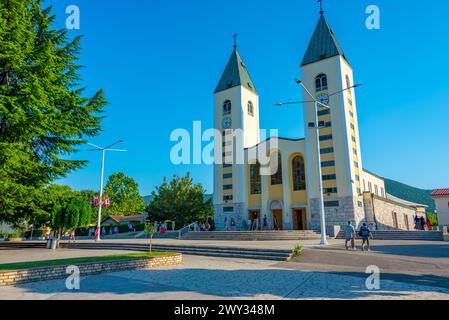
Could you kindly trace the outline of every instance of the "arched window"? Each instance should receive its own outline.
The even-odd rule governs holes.
[[[272,176],[271,174],[271,185],[280,185],[283,183],[282,178],[282,173],[281,156],[280,152],[276,152],[271,155],[270,163]]]
[[[248,114],[252,116],[254,116],[254,107],[252,102],[250,101],[249,101],[247,106],[248,110]]]
[[[258,162],[255,164],[251,164],[250,167],[250,194],[252,195],[256,195],[261,194],[261,182],[260,167],[260,163]]]
[[[292,163],[293,188],[294,191],[299,191],[306,190],[305,173],[305,169],[304,160],[301,156],[297,156],[293,158]]]
[[[226,100],[223,104],[223,115],[227,115],[231,114],[232,110],[232,105],[230,100]]]
[[[321,74],[317,76],[315,80],[316,88],[317,93],[319,91],[327,90],[328,88],[327,77],[325,74]]]

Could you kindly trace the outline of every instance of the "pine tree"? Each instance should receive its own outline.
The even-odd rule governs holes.
[[[0,0],[0,220],[17,223],[21,219],[28,220],[40,210],[39,203],[43,187],[54,180],[65,176],[72,171],[83,167],[87,161],[68,160],[66,156],[76,151],[76,147],[84,143],[86,138],[97,135],[101,128],[101,112],[106,103],[102,89],[91,97],[85,97],[79,74],[78,56],[80,51],[80,37],[69,39],[68,30],[56,30],[52,28],[55,18],[51,13],[51,8],[41,9],[41,0]]]

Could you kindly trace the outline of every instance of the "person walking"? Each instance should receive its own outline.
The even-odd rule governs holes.
[[[263,222],[263,229],[264,231],[268,231],[268,222],[267,217],[268,216],[264,215]]]
[[[351,244],[351,250],[356,250],[355,247],[355,243],[356,231],[351,221],[348,221],[348,223],[346,227],[345,228],[345,246],[346,250],[349,250],[348,243],[349,241]]]
[[[420,226],[421,226],[420,230],[425,230],[426,222],[424,217],[422,215],[420,218]]]
[[[228,220],[226,216],[224,219],[224,231],[228,231]]]
[[[236,231],[236,222],[234,218],[231,218],[231,231]]]
[[[372,233],[370,229],[368,227],[366,223],[363,223],[363,225],[360,230],[359,233],[359,235],[362,239],[362,251],[364,251],[364,247],[366,243],[367,246],[367,251],[371,251],[370,243],[370,239],[373,239]]]

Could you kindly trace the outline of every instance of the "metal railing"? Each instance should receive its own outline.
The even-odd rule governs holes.
[[[178,239],[181,240],[182,236],[188,233],[193,225],[194,228],[198,223],[199,222],[194,222],[184,227],[179,230],[178,231]]]

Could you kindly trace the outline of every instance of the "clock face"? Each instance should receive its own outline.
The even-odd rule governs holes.
[[[222,124],[223,128],[227,129],[231,127],[232,123],[231,119],[229,118],[224,118]]]
[[[329,96],[327,94],[323,93],[317,96],[318,103],[319,101],[321,104],[328,105],[329,103]]]

